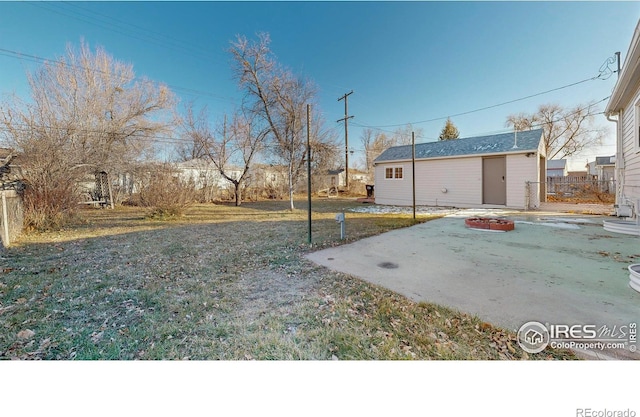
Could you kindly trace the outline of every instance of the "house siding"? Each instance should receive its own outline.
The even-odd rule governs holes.
[[[466,207],[483,207],[483,157],[479,156],[472,157],[420,160],[416,160],[416,205]],[[408,162],[390,162],[377,164],[375,168],[375,200],[376,204],[407,206],[412,205],[412,163]],[[537,156],[526,157],[523,153],[514,155],[506,155],[506,186],[507,196],[506,207],[523,209],[526,205],[526,181],[537,182],[539,169]],[[385,168],[403,166],[404,178],[400,180],[385,178]],[[539,204],[539,198],[536,197],[534,202],[529,203]]]
[[[412,166],[411,162],[407,163],[398,162],[378,165],[375,168],[375,200],[377,204],[392,205],[412,205]],[[385,178],[385,167],[403,167],[403,179],[389,179]],[[378,195],[384,196],[379,198]]]
[[[482,203],[482,158],[470,158],[447,159],[428,161],[420,161],[416,163],[416,204],[422,205],[447,206],[456,206],[464,204],[478,205]]]
[[[538,158],[535,156],[526,157],[523,153],[516,155],[508,155],[506,159],[507,183],[507,197],[506,206],[514,208],[525,208],[527,203],[526,196],[527,192],[526,181],[536,182],[537,178],[536,172],[539,172],[538,167]]]
[[[635,104],[640,98],[640,88],[636,87],[636,91],[633,97],[630,101],[624,108],[621,119],[622,121],[622,155],[624,159],[624,167],[622,171],[623,178],[621,191],[624,199],[636,205],[640,197],[640,155],[636,141],[636,128]],[[618,204],[623,204],[627,201],[619,201]]]

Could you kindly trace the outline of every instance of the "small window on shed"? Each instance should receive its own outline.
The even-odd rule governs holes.
[[[403,177],[403,168],[401,167],[396,167],[395,170],[395,178],[398,179],[402,179]]]
[[[386,168],[385,171],[385,178],[388,179],[392,179],[393,177],[393,168]]]

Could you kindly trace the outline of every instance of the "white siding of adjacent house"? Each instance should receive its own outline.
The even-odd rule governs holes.
[[[416,160],[416,204],[432,206],[474,207],[483,207],[482,184],[482,156],[442,159]],[[375,166],[375,200],[376,204],[407,206],[412,205],[412,165],[410,161],[399,163],[381,163]],[[528,157],[521,155],[507,155],[506,160],[507,202],[506,206],[514,208],[525,208],[526,181],[538,182],[538,158],[534,156]],[[385,168],[403,166],[404,176],[402,180],[385,178]]]
[[[636,133],[638,129],[635,112],[635,105],[640,99],[640,89],[638,89],[632,99],[624,109],[621,116],[622,124],[622,151],[625,165],[624,168],[622,182],[623,187],[622,192],[623,198],[636,205],[640,197],[640,157],[639,148],[636,142],[637,140]],[[623,204],[627,201],[619,201]]]

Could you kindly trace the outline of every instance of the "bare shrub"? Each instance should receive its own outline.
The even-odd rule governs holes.
[[[195,202],[197,198],[195,186],[192,180],[185,180],[179,177],[175,169],[168,164],[162,164],[153,167],[148,173],[147,178],[142,182],[138,198],[141,206],[149,208],[148,217],[159,219],[167,219],[179,217],[183,215],[186,208]]]
[[[56,181],[28,183],[23,193],[24,215],[24,229],[30,231],[34,231],[55,230],[59,229],[76,216],[78,196],[73,183],[67,180],[59,179]]]

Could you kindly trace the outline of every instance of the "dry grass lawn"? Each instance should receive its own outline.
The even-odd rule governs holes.
[[[494,327],[471,316],[434,305],[412,302],[393,292],[315,265],[302,258],[310,250],[342,244],[334,215],[360,205],[351,199],[319,200],[313,202],[313,249],[307,245],[306,201],[298,201],[299,210],[287,211],[287,202],[271,201],[248,203],[239,208],[228,205],[198,205],[190,208],[182,219],[164,222],[146,219],[142,209],[123,207],[113,210],[85,209],[76,225],[60,231],[24,236],[16,245],[0,253],[0,359],[176,359],[227,360],[426,359],[574,359],[570,352],[549,350],[529,356],[518,347],[513,333]],[[415,223],[409,216],[348,213],[348,242]]]

